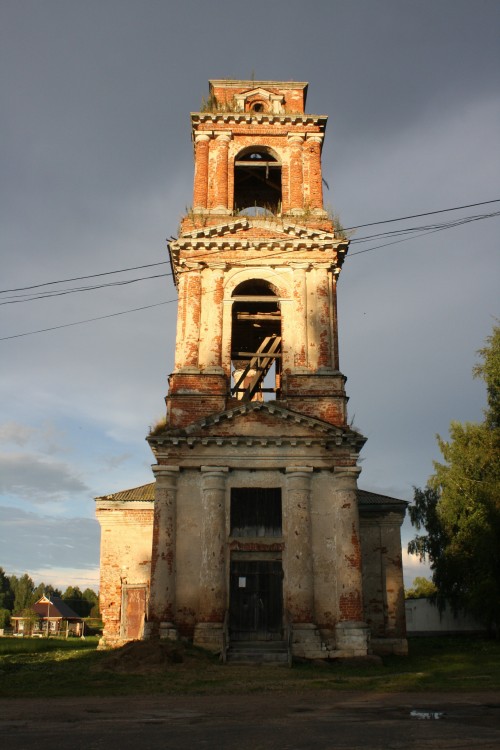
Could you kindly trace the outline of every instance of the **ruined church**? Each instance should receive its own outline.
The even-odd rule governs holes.
[[[100,603],[104,623],[103,644],[118,645],[137,638],[186,638],[225,657],[251,644],[253,650],[274,648],[293,657],[324,659],[380,653],[407,653],[400,530],[406,502],[358,489],[359,455],[366,439],[348,423],[345,378],[340,369],[336,296],[340,272],[350,243],[323,205],[321,155],[327,116],[306,113],[306,82],[211,80],[209,96],[199,112],[190,114],[195,157],[193,206],[182,219],[179,237],[169,242],[170,260],[178,297],[175,363],[168,384],[165,419],[146,437],[155,459],[151,484],[97,498],[96,508],[101,530],[101,570]]]

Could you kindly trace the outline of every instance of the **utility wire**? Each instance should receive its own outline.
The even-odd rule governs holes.
[[[440,224],[423,225],[385,232],[381,232],[350,240],[351,245],[370,241],[374,239],[390,238],[407,234],[413,235],[396,241],[374,246],[361,251],[350,252],[346,257],[346,260],[356,255],[402,242],[410,239],[468,223],[494,217],[500,215],[500,211],[464,217]],[[10,296],[0,301],[0,306],[51,298],[76,293],[90,291],[117,286],[127,285],[141,281],[174,276],[171,272],[170,272],[100,284],[59,290],[50,290],[37,293],[28,293]],[[208,257],[219,253],[221,249],[217,248],[195,256],[202,261]],[[272,254],[258,256],[262,259],[274,256]],[[295,252],[293,247],[285,252]],[[115,271],[107,273],[118,273],[121,271]],[[47,282],[53,284],[63,282]],[[101,276],[106,274],[97,274]]]
[[[177,299],[173,299],[158,303],[109,314],[88,319],[60,325],[28,332],[2,337],[0,337],[0,341],[18,338],[55,330],[74,326],[108,318],[119,316],[130,313],[148,309],[172,303],[177,301]]]
[[[46,286],[93,278],[152,267],[159,265],[168,264],[168,261],[163,261],[154,263],[93,274],[46,282],[23,287],[0,290],[0,294],[4,294],[29,290]],[[394,218],[380,221],[372,222],[345,228],[345,231],[352,231],[356,229],[407,220],[413,218],[417,218],[474,207],[500,202],[500,198],[497,199],[470,204],[417,214]],[[361,241],[363,238],[351,240],[351,243]]]
[[[144,277],[140,277],[132,279],[113,282],[97,285],[47,292],[35,296],[29,295],[20,295],[17,297],[8,299],[0,302],[0,305],[12,304],[56,297],[79,292],[92,291],[98,289],[106,288],[131,284],[140,281],[159,278],[173,275],[170,273],[163,273]]]
[[[417,234],[413,234],[409,237],[404,237],[397,240],[350,253],[346,258],[365,253],[394,244],[398,244],[411,239],[455,227],[467,223],[493,217],[500,215],[499,211],[488,214],[484,214],[466,217],[441,224],[413,227],[406,230],[396,230],[396,232],[379,233],[375,235],[358,239],[361,241],[388,236],[393,236],[402,233],[410,233],[421,231]],[[0,337],[0,341],[8,340],[60,329],[114,317],[151,308],[173,303],[178,299],[172,299],[166,301],[114,313],[74,322],[28,332],[2,337]],[[63,291],[55,295],[48,293],[47,296],[55,296],[59,294],[69,293],[72,291],[86,291],[91,289],[130,283],[151,278],[157,278],[163,276],[171,276],[171,273],[166,273],[153,276],[124,281],[84,288]],[[498,201],[489,201],[482,204],[470,204],[472,205],[482,205],[486,203],[500,202],[500,198]],[[429,213],[441,213],[452,209],[446,209]],[[217,249],[211,253],[205,253],[202,257],[220,251]],[[101,276],[107,274],[97,274],[94,276]],[[59,282],[48,282],[44,285],[51,283],[61,283]],[[160,265],[158,263],[148,265]],[[79,278],[91,278],[91,276]],[[398,221],[396,219],[387,221]],[[115,271],[110,273],[116,273],[120,271]],[[29,300],[18,300],[21,301],[31,301]],[[379,224],[384,222],[374,222]],[[42,296],[39,298],[46,298]]]
[[[423,213],[402,217],[358,225],[345,228],[349,231],[370,226],[374,226],[379,224],[390,223],[415,218],[420,218],[426,216],[474,207],[500,202],[500,198],[487,201],[465,205]]]
[[[47,282],[24,287],[2,290],[0,290],[0,294],[28,290],[50,285],[51,285],[73,281],[84,280],[96,277],[120,273],[134,270],[138,270],[168,263],[168,261],[160,261],[162,262],[153,263],[127,268],[83,276],[76,277]]]

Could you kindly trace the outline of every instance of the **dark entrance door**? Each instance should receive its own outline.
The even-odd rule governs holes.
[[[230,636],[232,640],[280,640],[282,636],[282,617],[283,605],[282,582],[282,566],[280,561],[261,560],[257,561],[241,560],[232,560],[231,565],[230,598]]]

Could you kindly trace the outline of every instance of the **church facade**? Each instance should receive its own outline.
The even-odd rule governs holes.
[[[338,277],[350,243],[323,206],[321,153],[327,117],[305,113],[307,84],[294,82],[210,81],[210,94],[201,111],[191,115],[195,160],[193,208],[182,218],[180,235],[168,245],[178,297],[175,363],[169,382],[166,417],[147,437],[155,459],[153,484],[97,498],[97,516],[102,528],[100,605],[104,621],[103,643],[111,645],[146,637],[191,638],[196,644],[224,653],[232,643],[287,641],[295,657],[334,658],[378,652],[406,653],[400,529],[406,506],[404,501],[358,490],[359,454],[366,439],[348,425],[345,380],[339,365],[336,295]]]

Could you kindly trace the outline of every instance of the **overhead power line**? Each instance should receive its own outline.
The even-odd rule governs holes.
[[[444,209],[396,218],[368,223],[345,228],[348,231],[366,227],[406,220],[414,218],[420,218],[427,216],[469,208],[500,202],[500,199],[494,199],[492,200],[486,201]]]
[[[351,245],[370,241],[374,239],[390,238],[398,236],[404,238],[394,241],[378,245],[362,250],[350,252],[346,259],[351,257],[395,244],[417,237],[448,229],[468,223],[494,217],[500,215],[500,211],[487,214],[482,214],[463,217],[439,224],[423,225],[381,232],[350,240]],[[129,285],[136,282],[160,278],[173,277],[171,272],[164,273],[99,284],[29,293],[29,292],[4,297],[0,302],[0,306],[28,302],[73,294],[118,286]],[[203,260],[220,252],[219,248],[197,254],[197,260]],[[272,257],[273,254],[266,255],[262,254],[260,258]],[[44,286],[63,282],[47,282]],[[291,253],[296,251],[292,248],[285,252]],[[107,273],[120,273],[120,271],[113,271]],[[107,274],[102,273],[95,276],[102,276]],[[34,285],[26,288],[35,289]],[[122,269],[126,270],[136,270],[134,269]],[[403,235],[413,235],[408,237]]]
[[[90,279],[114,274],[123,273],[135,270],[139,270],[165,264],[169,264],[167,260],[158,262],[93,274],[57,280],[21,287],[0,290],[0,294],[5,294],[26,291],[46,286]],[[345,231],[351,231],[362,228],[412,219],[465,209],[500,202],[500,198],[486,201],[443,209],[417,214],[377,221],[349,227],[345,227]],[[361,241],[361,239],[355,239],[350,242],[356,242]]]
[[[95,321],[119,316],[130,313],[148,309],[172,303],[177,301],[177,299],[173,299],[153,304],[127,310],[105,315],[68,323],[28,332],[2,337],[0,337],[0,341],[18,338],[37,334],[55,330],[79,325]]]
[[[494,217],[500,215],[500,210],[486,214],[482,214],[463,217],[439,224],[424,225],[398,230],[392,230],[350,240],[353,243],[392,237],[400,237],[392,241],[349,253],[348,258],[412,239],[472,222]],[[13,339],[37,334],[119,316],[176,302],[176,298],[166,301],[74,322],[32,331],[1,337],[0,341]],[[128,284],[149,279],[170,276],[171,272],[149,276],[97,285],[42,293],[37,296],[17,295],[28,299],[12,299],[0,303],[5,304],[48,298],[65,294]],[[16,290],[4,290],[4,293],[32,289],[55,284],[97,277],[165,264],[166,261],[129,268],[95,274],[20,288]],[[362,225],[358,227],[388,223],[482,205],[500,202],[500,199],[421,214]],[[219,252],[219,248],[197,257],[201,259]],[[411,236],[401,236],[409,233]]]
[[[168,261],[163,261],[159,262],[153,263],[138,266],[120,269],[104,272],[82,276],[64,279],[46,282],[23,287],[8,289],[4,290],[0,290],[0,294],[22,291],[33,289],[56,284],[89,279],[103,276],[147,268],[165,264],[168,264]]]

